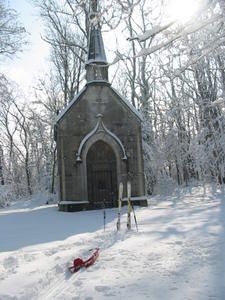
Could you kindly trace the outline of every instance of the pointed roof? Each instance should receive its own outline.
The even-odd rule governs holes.
[[[67,107],[63,109],[57,117],[56,116],[55,124],[57,124],[73,106],[74,105],[82,98],[86,91],[87,91],[88,87],[86,84],[84,87],[74,98],[67,106]],[[143,120],[141,113],[128,101],[122,96],[120,95],[118,91],[110,86],[109,87],[111,90],[117,97],[117,98],[121,104],[128,108],[140,121],[144,121]]]
[[[98,13],[98,8],[97,10],[98,5],[98,1],[97,0],[91,1],[90,10],[90,22],[91,26],[89,34],[88,53],[87,60],[86,64],[96,63],[107,64],[107,61],[104,46],[101,30],[100,23],[98,19],[99,18]]]
[[[106,58],[104,46],[101,31],[99,27],[99,25],[97,28],[93,26],[92,26],[90,30],[89,41],[88,51],[88,55],[86,64],[93,63],[100,63],[107,64],[107,60]]]

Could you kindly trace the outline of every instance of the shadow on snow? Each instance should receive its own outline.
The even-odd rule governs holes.
[[[59,212],[56,206],[45,207],[36,209],[29,209],[18,211],[4,211],[0,213],[0,235],[1,239],[0,248],[0,252],[5,251],[13,251],[28,246],[38,244],[64,240],[73,235],[83,233],[94,232],[99,229],[103,228],[103,210],[90,211],[70,213]],[[116,213],[114,209],[106,209],[106,223],[111,222],[115,217]]]

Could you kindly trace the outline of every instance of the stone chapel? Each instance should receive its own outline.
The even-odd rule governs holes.
[[[147,206],[147,199],[145,189],[145,181],[143,159],[141,124],[142,120],[141,116],[137,110],[113,88],[108,80],[108,66],[102,37],[100,24],[95,24],[91,21],[86,64],[86,84],[80,92],[58,116],[55,126],[55,138],[57,145],[59,188],[59,210],[64,211],[76,211],[88,209],[94,209],[117,206],[118,200],[118,186],[121,181],[124,185],[124,193],[123,197],[126,198],[126,187],[128,179],[131,183],[132,187],[132,195],[131,200],[137,205]],[[94,18],[97,13],[97,1],[91,1],[90,19]]]

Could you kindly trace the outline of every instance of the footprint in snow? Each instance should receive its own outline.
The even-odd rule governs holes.
[[[56,265],[54,269],[55,269],[56,273],[63,273],[65,270],[62,266],[58,265]]]
[[[109,290],[109,287],[107,286],[95,286],[95,290],[99,292],[105,292]]]
[[[181,241],[177,241],[173,244],[179,245],[183,245],[183,242]]]
[[[28,262],[30,262],[34,260],[35,256],[36,255],[28,254],[24,254],[24,256],[23,256],[25,261]]]
[[[81,280],[76,280],[78,281],[74,282],[74,284],[77,288],[77,286],[80,287],[83,285],[83,281]]]
[[[14,268],[18,267],[18,260],[16,258],[12,257],[10,257],[6,258],[3,262],[3,265],[5,269],[12,269],[10,268],[16,269]]]
[[[113,257],[107,257],[109,258],[104,258],[104,261],[112,261],[116,259]]]
[[[109,297],[114,297],[116,294],[112,292],[108,292],[110,293],[105,293],[104,296]]]
[[[19,299],[15,296],[11,297],[13,296],[5,295],[0,295],[0,297],[3,297],[1,298],[0,299],[9,300],[15,300]]]
[[[53,250],[48,250],[44,252],[45,256],[51,256],[55,254],[60,250],[57,249],[51,249]]]
[[[4,267],[0,265],[0,280],[4,280],[6,277],[5,273],[4,275],[5,271],[5,268]]]

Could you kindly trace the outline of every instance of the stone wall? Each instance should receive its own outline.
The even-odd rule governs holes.
[[[61,201],[88,201],[86,171],[86,157],[88,150],[92,143],[100,138],[104,140],[111,145],[117,157],[118,183],[122,181],[126,183],[128,179],[132,182],[132,197],[145,196],[144,174],[141,131],[141,124],[140,120],[137,116],[108,84],[94,84],[88,84],[84,91],[62,117],[58,122],[57,127],[57,147],[58,153]],[[99,127],[96,131],[86,143],[84,143],[80,157],[80,161],[77,161],[77,154],[80,146],[85,137],[95,129],[99,121]],[[123,159],[122,147],[119,144],[113,137],[114,135],[120,140],[126,151],[127,160]],[[113,134],[107,134],[103,127],[104,127]],[[101,121],[98,120],[100,115]]]

